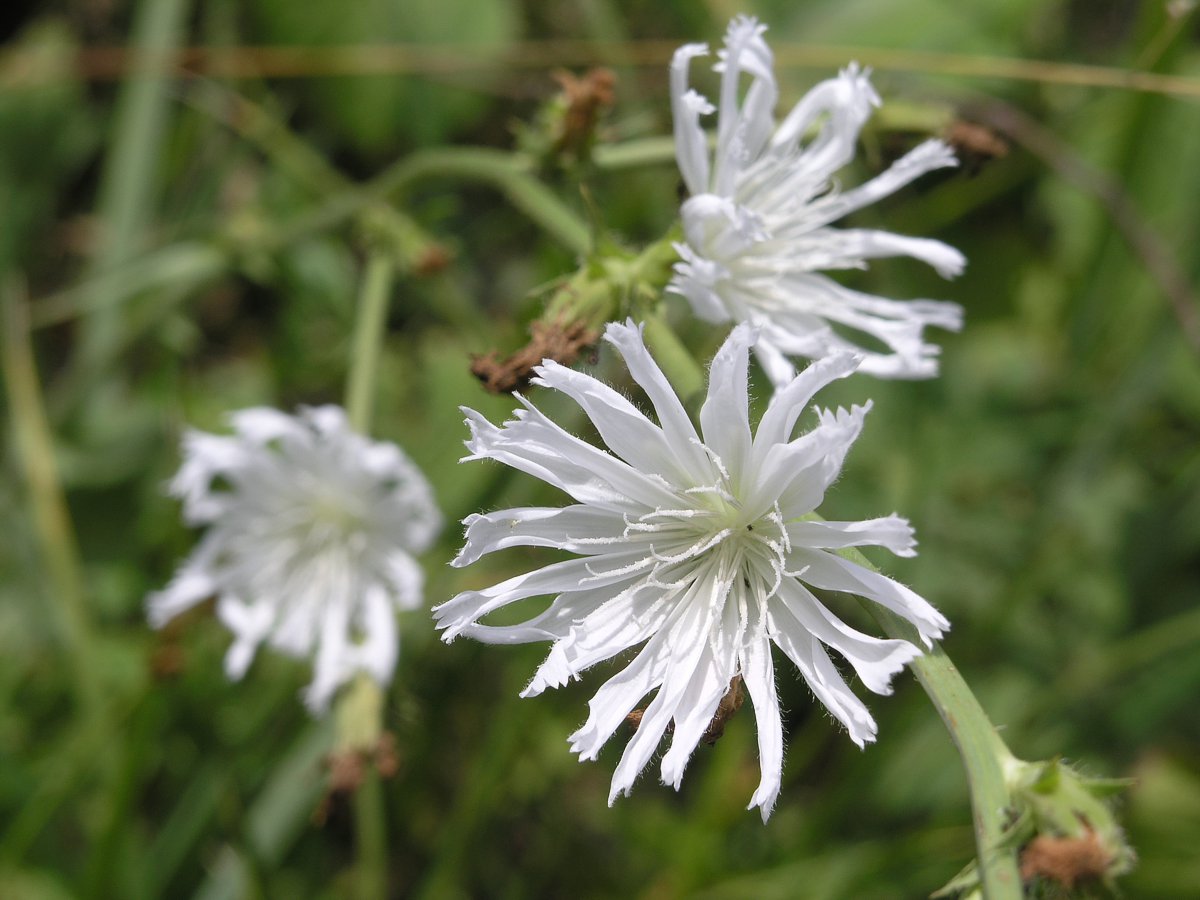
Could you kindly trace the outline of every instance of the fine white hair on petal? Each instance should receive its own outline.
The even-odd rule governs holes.
[[[235,637],[224,662],[230,679],[242,679],[261,644],[313,663],[313,679],[303,695],[313,713],[322,713],[338,688],[362,670],[383,684],[392,676],[398,651],[394,610],[419,606],[423,577],[414,556],[430,548],[442,525],[429,483],[396,445],[373,441],[353,431],[340,407],[302,407],[295,416],[260,406],[231,414],[232,437],[189,431],[183,441],[184,461],[169,490],[182,501],[185,522],[208,527],[206,534],[166,588],[147,597],[147,619],[156,628],[211,596],[217,598],[217,616]]]
[[[714,149],[708,150],[699,119],[714,108],[688,85],[689,63],[708,48],[686,44],[673,58],[670,81],[677,158],[689,195],[681,210],[684,238],[669,291],[685,297],[698,317],[711,322],[750,322],[762,326],[756,353],[773,383],[780,388],[795,375],[789,357],[817,359],[841,349],[858,349],[866,355],[861,371],[883,378],[929,378],[938,374],[937,347],[924,341],[925,328],[959,329],[962,309],[954,304],[892,300],[856,295],[807,276],[824,271],[865,268],[870,259],[905,256],[928,264],[946,279],[960,274],[966,262],[961,253],[939,241],[870,230],[834,228],[832,222],[892,194],[927,172],[958,165],[952,151],[942,140],[925,141],[867,182],[843,191],[837,173],[852,162],[861,130],[880,101],[867,72],[853,62],[836,76],[813,87],[777,125],[773,116],[778,92],[763,24],[741,15],[731,22],[714,68],[721,76]],[[881,341],[887,352],[866,350]],[[742,91],[743,76],[749,76],[749,87]]]
[[[906,557],[916,551],[912,527],[898,514],[857,522],[811,520],[863,425],[870,403],[837,410],[817,409],[815,426],[795,436],[799,419],[822,387],[855,371],[863,357],[845,352],[817,361],[775,392],[756,428],[749,422],[749,349],[758,334],[749,324],[735,327],[713,359],[698,432],[632,322],[608,325],[606,337],[619,351],[655,413],[654,418],[590,375],[550,364],[541,368],[541,383],[575,401],[595,426],[604,448],[567,434],[525,399],[515,417],[498,427],[468,409],[470,459],[491,458],[566,490],[574,502],[560,508],[528,507],[468,515],[464,545],[453,565],[467,567],[489,553],[520,547],[553,548],[573,555],[486,587],[463,591],[433,610],[444,641],[463,636],[498,645],[548,641],[551,649],[520,696],[529,697],[579,678],[601,661],[628,659],[595,691],[585,723],[569,737],[570,748],[591,761],[631,716],[638,721],[613,772],[609,800],[628,793],[670,732],[670,745],[661,760],[661,779],[676,788],[724,698],[743,684],[757,723],[761,780],[749,802],[768,818],[782,785],[783,729],[771,648],[776,644],[793,663],[815,695],[860,747],[875,739],[877,725],[830,660],[829,648],[848,662],[870,692],[889,694],[893,676],[922,651],[907,641],[874,637],[849,627],[808,588],[850,591],[891,609],[915,624],[926,643],[949,626],[941,615],[910,589],[835,554],[842,549],[877,546]],[[531,618],[511,624],[488,624],[489,615],[537,597],[550,598]]]

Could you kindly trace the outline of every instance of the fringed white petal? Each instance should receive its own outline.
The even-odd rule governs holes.
[[[463,568],[490,553],[516,546],[536,546],[557,548],[584,555],[603,555],[613,551],[627,531],[626,520],[608,510],[579,504],[563,508],[514,508],[487,514],[472,514],[465,519],[464,545],[450,565]]]
[[[949,622],[929,603],[910,589],[896,581],[836,555],[818,550],[797,548],[789,558],[789,567],[796,571],[803,570],[803,581],[818,588],[853,593],[875,601],[914,624],[927,648],[950,627]]]
[[[886,517],[854,522],[806,521],[788,523],[787,529],[791,542],[795,545],[819,549],[839,549],[864,546],[881,546],[900,557],[911,557],[916,555],[914,530],[908,520],[894,514]]]
[[[750,605],[751,616],[746,628],[747,636],[741,651],[742,676],[754,710],[759,752],[760,780],[747,808],[759,807],[763,822],[769,820],[782,784],[783,738],[781,711],[776,689],[768,627],[758,601]]]

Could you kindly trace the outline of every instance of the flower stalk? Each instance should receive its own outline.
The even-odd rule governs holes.
[[[373,246],[368,257],[359,299],[346,392],[347,417],[352,428],[365,436],[369,431],[377,385],[379,360],[386,328],[387,313],[395,274],[395,264],[390,253],[384,248]],[[387,896],[387,827],[381,778],[376,765],[368,763],[363,768],[362,779],[354,793],[357,860],[356,871],[356,892],[360,900],[381,900]],[[335,753],[353,753],[369,760],[381,737],[383,692],[377,681],[361,672],[337,700],[336,713],[337,723]]]

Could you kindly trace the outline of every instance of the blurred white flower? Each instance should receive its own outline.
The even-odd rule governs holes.
[[[738,17],[731,22],[715,69],[721,76],[716,146],[712,158],[699,118],[715,108],[687,84],[690,59],[709,53],[706,44],[686,44],[675,53],[671,68],[671,92],[677,160],[690,197],[681,208],[686,243],[676,245],[682,258],[669,289],[687,298],[697,315],[710,322],[751,322],[762,330],[755,353],[776,386],[785,385],[796,373],[788,357],[820,358],[845,348],[863,355],[860,371],[887,378],[924,378],[936,376],[938,347],[925,343],[921,334],[927,325],[958,331],[962,322],[961,306],[930,300],[896,301],[850,290],[819,271],[864,268],[868,259],[908,255],[932,265],[944,278],[957,275],[966,263],[961,253],[941,242],[867,229],[836,229],[829,224],[896,191],[927,171],[958,164],[948,146],[936,139],[924,142],[871,181],[842,192],[833,176],[853,159],[858,134],[879,100],[865,73],[854,64],[808,92],[777,127],[772,114],[778,98],[771,51],[762,36],[766,28],[752,18]],[[739,98],[743,72],[751,78],[748,90]],[[885,345],[889,353],[869,350],[875,343]]]
[[[870,691],[890,693],[890,678],[921,651],[907,641],[878,639],[850,628],[811,592],[809,586],[868,597],[911,621],[927,644],[948,628],[948,622],[914,591],[830,551],[873,544],[905,556],[914,554],[912,528],[897,515],[859,522],[806,521],[841,468],[844,457],[859,432],[867,407],[818,411],[816,428],[792,440],[796,421],[818,388],[853,371],[859,358],[843,353],[816,363],[775,394],[753,435],[748,421],[747,356],[756,336],[749,326],[736,327],[713,361],[698,434],[676,395],[645,347],[638,327],[610,323],[606,334],[655,408],[657,425],[616,391],[593,378],[547,360],[534,383],[559,390],[578,402],[609,449],[605,452],[567,433],[522,397],[515,419],[498,427],[468,409],[470,459],[491,458],[557,486],[577,502],[563,508],[515,508],[466,518],[465,546],[452,564],[464,567],[488,553],[514,546],[552,546],[578,555],[484,589],[464,591],[434,610],[445,641],[462,634],[490,643],[554,642],[523,697],[562,685],[589,667],[644,645],[591,699],[589,719],[569,740],[582,759],[592,759],[646,694],[657,689],[614,773],[609,801],[630,788],[672,723],[672,740],[660,766],[663,781],[679,787],[684,768],[736,675],[744,679],[757,719],[761,781],[750,803],[768,817],[781,784],[783,736],[772,661],[772,642],[793,661],[812,690],[860,746],[875,738],[876,723],[831,662],[826,646],[844,656]],[[553,595],[546,610],[519,625],[482,625],[481,617],[528,597]]]
[[[338,687],[363,671],[385,686],[391,677],[398,653],[395,609],[412,609],[421,602],[423,574],[413,555],[428,549],[442,526],[428,482],[408,457],[393,444],[372,441],[352,431],[340,407],[302,408],[295,417],[269,408],[251,408],[231,415],[235,435],[225,437],[192,430],[183,438],[184,462],[169,488],[183,503],[183,517],[192,526],[208,526],[204,537],[166,588],[147,597],[149,621],[157,627],[210,596],[217,597],[217,615],[235,636],[225,660],[226,674],[235,681],[243,676],[262,641],[290,656],[313,659],[314,677],[304,696],[312,711],[321,713]]]

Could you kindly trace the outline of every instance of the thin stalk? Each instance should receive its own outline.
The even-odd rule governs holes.
[[[531,174],[532,162],[527,156],[482,148],[465,148],[445,147],[410,154],[373,181],[369,191],[389,196],[406,191],[413,185],[434,178],[451,178],[476,181],[488,184],[499,190],[511,204],[569,249],[580,255],[586,255],[592,248],[592,236],[588,225],[539,180]]]
[[[151,222],[157,179],[153,177],[161,157],[170,99],[169,92],[171,77],[163,71],[162,62],[179,48],[191,0],[141,0],[136,9],[131,40],[133,47],[133,66],[117,100],[112,138],[102,171],[98,216],[103,225],[101,248],[89,267],[93,275],[131,260]],[[98,302],[98,311],[87,319],[81,334],[80,361],[85,379],[100,370],[116,351],[121,339],[122,323],[115,303]]]
[[[381,776],[374,764],[364,767],[363,779],[354,792],[354,807],[358,860],[356,876],[356,893],[360,900],[384,900],[387,896],[387,850],[386,821]]]
[[[369,434],[388,308],[395,274],[395,262],[385,250],[373,247],[368,258],[359,299],[346,396],[347,415],[352,428],[364,435]],[[364,777],[354,793],[354,803],[357,851],[356,891],[360,900],[384,900],[387,895],[387,825],[380,776],[373,764],[364,765]],[[377,744],[381,726],[382,691],[370,677],[361,674],[338,700],[338,745],[352,751],[367,752]]]
[[[100,731],[104,730],[105,705],[93,658],[94,637],[88,609],[83,568],[63,488],[57,471],[53,438],[46,414],[31,343],[28,307],[20,286],[11,282],[0,286],[3,322],[2,362],[17,453],[27,487],[35,530],[43,557],[45,574],[49,583],[49,603],[55,611],[68,662],[74,676],[76,693],[87,720]]]
[[[272,253],[317,233],[341,226],[350,219],[429,178],[449,178],[484,183],[495,187],[518,209],[566,248],[582,256],[591,251],[592,237],[588,224],[531,174],[533,164],[526,156],[488,149],[447,147],[411,154],[367,183],[340,191],[287,222],[265,223],[250,236],[227,229],[213,234],[210,238],[160,248],[85,278],[74,286],[43,297],[34,303],[34,326],[39,328],[60,323],[92,310],[110,309],[143,291],[152,289],[167,281],[175,285],[204,282],[233,267],[239,254]]]
[[[1023,893],[1017,858],[1017,847],[1004,840],[1007,811],[1012,803],[1004,769],[1015,760],[971,690],[940,644],[936,643],[908,665],[942,719],[958,751],[964,767],[971,799],[980,880],[986,900],[1019,900]],[[903,619],[875,603],[863,600],[863,605],[888,636],[920,644],[914,628]]]
[[[376,249],[369,256],[360,292],[346,396],[346,408],[351,427],[365,435],[370,429],[382,342],[395,271],[395,264],[387,253]]]

